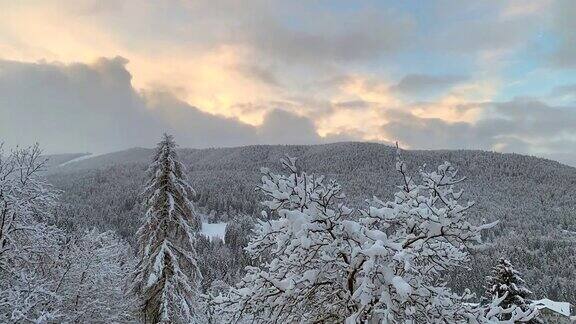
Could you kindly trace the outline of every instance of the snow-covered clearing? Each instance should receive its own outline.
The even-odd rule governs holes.
[[[555,301],[545,298],[546,299],[537,300],[532,303],[532,305],[536,308],[540,310],[540,309],[547,308],[553,311],[563,315],[567,317],[570,316],[570,303],[566,302],[559,302]]]
[[[210,239],[215,238],[219,238],[224,241],[225,231],[227,223],[202,223],[202,225],[201,234],[202,234],[210,238]]]
[[[57,166],[60,167],[65,166],[69,164],[77,162],[91,158],[95,156],[95,155],[91,153],[87,153],[89,154],[83,155],[81,156],[65,162]]]

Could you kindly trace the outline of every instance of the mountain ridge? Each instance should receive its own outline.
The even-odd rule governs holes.
[[[373,145],[381,147],[388,150],[395,150],[396,148],[391,145],[383,143],[354,141],[302,145],[284,144],[279,145],[271,144],[260,144],[229,147],[193,148],[179,147],[178,152],[210,151],[214,150],[229,151],[240,150],[252,148],[279,147],[329,147],[341,145]],[[467,152],[483,154],[491,154],[507,156],[516,156],[536,159],[558,164],[564,167],[572,168],[576,173],[576,167],[567,164],[550,158],[511,152],[502,152],[474,149],[401,149],[402,151],[417,152],[434,152],[439,153],[462,152]],[[140,157],[146,153],[150,158],[155,148],[135,147],[122,150],[101,154],[95,155],[81,161],[70,163],[74,166],[89,168],[93,167],[90,162],[99,161],[113,161],[113,157],[123,157],[127,154],[142,154]],[[48,155],[48,157],[71,155],[80,156],[90,154],[88,153],[67,153],[65,154]],[[139,161],[128,161],[131,162],[140,162],[140,158]]]

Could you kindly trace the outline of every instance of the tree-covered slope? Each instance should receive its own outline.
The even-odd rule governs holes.
[[[409,167],[415,171],[420,167],[433,167],[444,161],[449,161],[460,169],[460,174],[469,178],[463,185],[465,197],[477,203],[469,215],[474,221],[500,219],[500,224],[484,236],[490,244],[485,250],[475,252],[472,271],[451,274],[455,288],[467,286],[481,292],[484,278],[500,255],[511,259],[525,275],[528,286],[534,291],[536,297],[545,296],[552,299],[576,302],[576,169],[553,161],[528,156],[478,151],[405,151],[403,155]],[[188,171],[189,182],[197,189],[196,203],[207,213],[213,210],[212,219],[225,221],[239,213],[258,215],[260,198],[254,190],[260,179],[259,169],[262,165],[278,171],[280,158],[287,154],[298,158],[298,165],[310,172],[324,174],[339,181],[348,197],[350,205],[365,206],[365,199],[375,196],[382,199],[390,199],[400,180],[394,169],[395,149],[385,145],[370,143],[337,143],[312,146],[254,146],[214,149],[181,149],[179,154]],[[131,241],[140,217],[139,196],[146,168],[153,150],[136,148],[129,150],[98,156],[49,170],[49,179],[56,187],[65,191],[63,199],[67,204],[65,218],[68,226],[112,228]]]

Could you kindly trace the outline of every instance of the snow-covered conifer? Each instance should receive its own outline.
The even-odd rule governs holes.
[[[530,309],[530,301],[528,298],[533,294],[526,286],[525,282],[521,276],[521,273],[515,269],[510,261],[504,258],[500,258],[497,264],[493,267],[491,275],[487,277],[486,290],[486,297],[491,299],[504,297],[502,301],[501,306],[505,308],[512,306],[516,306],[524,310]],[[501,319],[508,319],[509,315],[503,314]]]
[[[141,299],[143,320],[148,323],[168,322],[173,323],[193,323],[202,321],[202,312],[200,300],[199,286],[202,278],[198,267],[195,246],[196,236],[201,227],[201,222],[189,197],[195,192],[187,182],[183,166],[178,160],[175,143],[172,136],[166,134],[158,145],[149,170],[150,178],[144,191],[146,212],[144,222],[137,232],[138,248],[138,264],[135,273],[133,289]]]

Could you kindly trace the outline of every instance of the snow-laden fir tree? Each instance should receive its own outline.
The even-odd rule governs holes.
[[[375,199],[370,208],[358,212],[345,206],[342,188],[334,181],[325,181],[324,177],[302,172],[296,168],[294,158],[282,162],[288,174],[276,174],[267,169],[262,169],[262,183],[258,188],[266,198],[264,205],[277,215],[258,224],[247,250],[253,257],[269,260],[257,267],[247,267],[247,273],[235,289],[216,301],[228,320],[246,320],[257,323],[281,322],[292,323],[417,323],[456,322],[485,323],[497,321],[497,316],[503,312],[510,313],[513,320],[528,319],[533,315],[516,308],[504,309],[499,306],[501,299],[494,299],[490,305],[478,307],[466,302],[470,294],[458,295],[450,291],[442,279],[442,272],[450,268],[462,266],[468,259],[467,247],[480,242],[480,231],[495,224],[476,226],[466,220],[466,211],[472,207],[471,203],[461,203],[462,192],[454,188],[462,179],[457,177],[456,169],[446,162],[432,172],[420,172],[419,181],[408,175],[403,161],[398,160],[397,169],[402,176],[403,184],[392,202],[383,202]]]
[[[497,298],[503,298],[501,306],[507,308],[507,307],[516,306],[524,310],[530,309],[530,301],[528,298],[533,294],[526,286],[525,282],[521,276],[521,273],[515,269],[510,261],[504,258],[500,258],[492,270],[491,275],[487,277],[486,288],[486,297],[490,299]],[[501,319],[509,319],[509,314],[502,314]]]
[[[133,289],[140,298],[143,318],[146,323],[202,323],[202,306],[199,289],[201,274],[198,267],[195,246],[197,232],[201,229],[201,221],[195,212],[193,204],[188,198],[195,193],[184,175],[184,167],[178,160],[175,141],[172,136],[166,134],[158,145],[149,169],[150,178],[144,191],[146,212],[144,222],[137,232],[139,262],[135,272]]]

